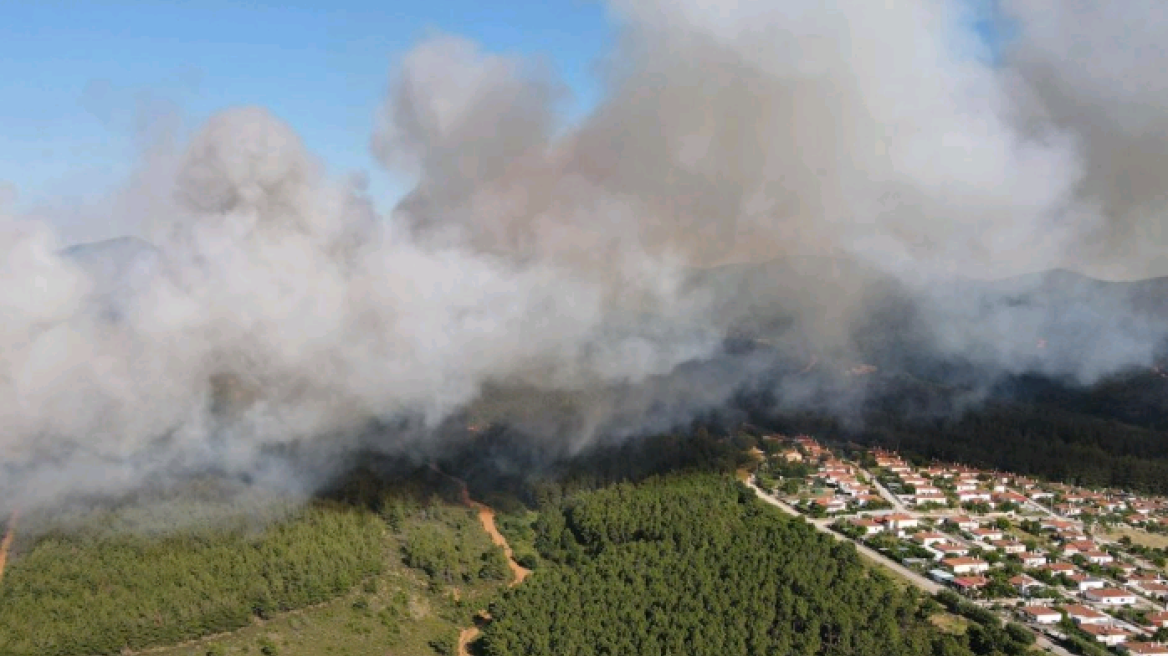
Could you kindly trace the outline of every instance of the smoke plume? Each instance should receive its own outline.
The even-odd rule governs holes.
[[[210,468],[279,480],[289,475],[268,456],[279,449],[307,449],[326,462],[368,441],[370,423],[404,421],[409,429],[381,432],[374,447],[426,456],[442,447],[438,426],[489,401],[492,417],[536,424],[572,451],[604,432],[636,433],[720,404],[769,364],[746,356],[716,361],[728,331],[748,325],[805,353],[857,360],[867,351],[856,335],[881,314],[919,317],[913,338],[941,353],[1009,372],[1034,368],[1087,381],[1127,366],[1150,364],[1164,314],[1134,308],[1132,299],[996,306],[974,282],[1063,267],[1117,279],[1168,273],[1163,253],[1165,121],[1165,9],[1156,3],[1018,2],[988,15],[980,4],[949,0],[715,3],[613,0],[619,45],[605,60],[607,94],[588,117],[568,125],[557,109],[566,89],[547,68],[443,35],[421,43],[393,68],[389,95],[372,131],[371,148],[384,167],[415,182],[393,212],[379,215],[359,185],[331,178],[290,127],[261,108],[230,109],[214,117],[173,158],[155,154],[111,207],[145,212],[151,243],[123,240],[63,250],[45,221],[10,215],[0,225],[0,505],[47,503],[66,494],[127,489],[152,476]],[[1071,334],[1042,359],[1019,356],[1060,325]],[[1031,294],[1049,282],[1019,278],[1006,295]],[[771,262],[752,283],[731,265]],[[573,406],[573,422],[553,419],[557,398]],[[815,396],[796,382],[785,390],[790,400]],[[978,38],[978,20],[1002,39]]]

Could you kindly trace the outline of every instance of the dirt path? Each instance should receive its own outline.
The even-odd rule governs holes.
[[[9,519],[6,532],[2,540],[0,540],[0,580],[2,580],[6,566],[8,556],[15,538],[17,512],[14,510]]]
[[[484,529],[491,538],[492,542],[503,549],[510,569],[513,575],[513,579],[509,586],[514,587],[520,584],[531,574],[531,570],[523,567],[514,560],[513,550],[503,535],[498,531],[495,521],[495,513],[492,508],[476,501],[470,500],[469,505],[478,510],[479,518]]]
[[[498,529],[495,520],[495,511],[490,507],[471,498],[465,481],[444,472],[432,463],[430,468],[437,473],[456,482],[460,487],[460,499],[461,503],[477,511],[480,522],[494,544],[502,548],[513,577],[509,587],[514,587],[520,584],[531,574],[531,570],[523,567],[515,561],[513,551],[509,543]],[[475,625],[462,630],[459,635],[458,646],[458,656],[470,656],[469,645],[481,634],[480,623],[490,622],[490,616],[483,610],[476,619]]]
[[[481,631],[477,625],[462,630],[459,635],[458,648],[458,656],[471,656],[469,646],[473,641],[479,637]]]

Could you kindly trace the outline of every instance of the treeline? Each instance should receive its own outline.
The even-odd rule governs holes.
[[[1041,405],[996,403],[958,416],[932,420],[923,420],[888,414],[871,417],[864,435],[865,440],[928,457],[964,462],[1059,480],[1088,487],[1107,486],[1149,493],[1168,494],[1168,433],[1148,429]]]
[[[109,654],[176,642],[243,627],[254,617],[320,603],[347,591],[363,579],[380,572],[383,561],[383,525],[374,514],[330,503],[318,503],[260,529],[223,526],[157,534],[118,533],[103,530],[75,531],[43,537],[10,566],[0,587],[0,654],[19,656],[68,656],[80,654]]]
[[[744,405],[754,422],[776,432],[792,434],[804,432],[830,442],[885,446],[920,460],[939,459],[1033,475],[1089,487],[1108,486],[1155,494],[1168,494],[1168,430],[1127,423],[1116,417],[1103,416],[1097,396],[1080,395],[1073,398],[1092,399],[1093,406],[1078,412],[1065,396],[1021,392],[1017,401],[1000,394],[993,400],[962,406],[953,400],[958,392],[920,383],[874,393],[846,422],[831,414],[814,412],[776,413],[767,404],[775,401],[765,397],[748,399]],[[1116,407],[1126,415],[1139,414],[1128,405]]]
[[[880,572],[864,567],[853,547],[824,536],[802,521],[790,519],[757,501],[752,492],[727,476],[688,473],[572,494],[540,509],[535,542],[545,563],[540,572],[491,606],[492,619],[478,647],[487,656],[551,655],[564,656],[769,655],[856,654],[965,656],[996,651],[974,651],[968,638],[939,632],[926,620],[940,605],[900,588]]]

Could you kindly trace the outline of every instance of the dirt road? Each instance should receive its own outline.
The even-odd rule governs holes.
[[[462,504],[476,510],[481,524],[493,543],[503,549],[510,570],[513,576],[509,587],[514,587],[520,584],[531,574],[531,570],[523,567],[515,561],[513,551],[509,543],[498,529],[495,520],[495,511],[490,507],[471,498],[465,481],[442,471],[432,462],[431,469],[437,473],[456,482],[460,487],[460,500]],[[458,656],[470,656],[469,646],[481,633],[480,622],[488,622],[491,616],[482,610],[476,619],[476,624],[461,631],[458,640]]]
[[[478,510],[479,520],[495,545],[502,547],[510,569],[513,575],[513,579],[509,586],[513,587],[521,583],[531,574],[531,570],[523,567],[514,560],[513,550],[503,535],[498,531],[495,521],[495,513],[492,508],[476,501],[469,500],[469,505]]]

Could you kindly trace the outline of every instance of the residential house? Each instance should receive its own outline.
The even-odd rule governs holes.
[[[900,513],[896,513],[883,516],[883,520],[886,526],[889,531],[898,533],[907,529],[916,528],[919,524],[919,520],[915,517],[911,515]]]
[[[1015,555],[1022,563],[1025,568],[1036,568],[1046,564],[1046,556],[1043,554],[1032,552],[1024,552]]]
[[[1027,606],[1020,610],[1021,615],[1026,619],[1037,624],[1057,624],[1061,619],[1061,614],[1057,611],[1048,607],[1042,606]]]
[[[1010,578],[1008,582],[1023,595],[1029,595],[1031,591],[1041,588],[1044,585],[1036,579],[1024,574]]]
[[[928,547],[940,543],[944,543],[948,541],[949,537],[943,533],[931,532],[916,533],[911,539],[924,547]]]
[[[1087,633],[1093,636],[1095,640],[1106,645],[1114,647],[1124,643],[1131,634],[1115,626],[1107,625],[1082,625],[1080,628]]]
[[[1023,543],[1014,541],[1009,539],[1003,539],[1001,540],[995,540],[990,543],[997,550],[1007,554],[1018,554],[1026,552],[1026,547]]]
[[[1146,583],[1141,586],[1141,590],[1147,594],[1147,595],[1162,601],[1168,600],[1168,584],[1160,583]]]
[[[976,558],[962,557],[955,557],[942,560],[943,565],[955,574],[959,575],[984,573],[989,570],[989,563]]]
[[[1134,593],[1116,588],[1089,589],[1083,592],[1083,596],[1087,599],[1104,605],[1113,606],[1123,606],[1136,604],[1137,598]]]
[[[848,521],[853,526],[860,528],[865,536],[868,536],[880,533],[884,530],[883,524],[874,520],[866,518],[854,518]]]
[[[1107,584],[1103,580],[1091,577],[1084,574],[1074,573],[1076,574],[1069,574],[1066,578],[1070,581],[1072,586],[1079,592],[1085,592],[1089,590],[1100,590],[1106,588]]]
[[[1070,619],[1076,624],[1081,626],[1090,625],[1108,624],[1111,620],[1110,616],[1083,605],[1068,605],[1064,609]]]
[[[1121,650],[1125,653],[1135,656],[1168,656],[1168,646],[1161,643],[1151,642],[1127,642],[1121,645]]]
[[[1147,616],[1147,620],[1150,625],[1157,628],[1168,628],[1168,612],[1161,611],[1151,613]]]
[[[951,583],[955,588],[964,593],[969,593],[983,588],[990,583],[988,578],[978,575],[972,576],[959,576],[954,578]]]
[[[1089,563],[1102,566],[1110,564],[1114,562],[1115,558],[1106,552],[1098,551],[1089,551],[1082,554]]]
[[[957,516],[946,518],[945,524],[963,531],[971,531],[978,528],[981,524],[976,520],[967,516]]]
[[[981,528],[970,531],[970,534],[979,540],[988,542],[1003,539],[1004,534],[1000,529],[992,528]]]
[[[1062,574],[1066,574],[1068,575],[1077,572],[1077,568],[1071,564],[1063,562],[1047,563],[1043,568],[1055,575]]]
[[[935,559],[967,556],[970,552],[969,548],[957,543],[945,542],[947,543],[938,543],[926,548],[934,554]]]

